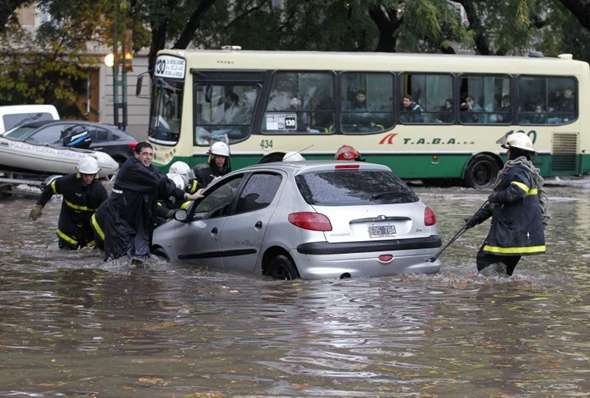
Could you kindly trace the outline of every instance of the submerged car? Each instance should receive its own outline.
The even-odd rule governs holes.
[[[174,261],[181,261],[208,268],[267,275],[279,279],[308,279],[380,276],[411,272],[434,273],[439,272],[440,262],[430,260],[437,252],[441,245],[434,212],[422,202],[410,188],[387,167],[371,163],[334,161],[305,161],[301,162],[273,162],[252,166],[230,173],[206,189],[204,198],[194,202],[188,210],[180,209],[176,211],[174,219],[155,229],[153,237],[153,252]]]
[[[22,124],[4,133],[2,137],[34,144],[61,145],[66,146],[63,139],[82,132],[86,132],[90,144],[87,149],[104,152],[108,154],[120,164],[132,156],[137,140],[132,136],[114,126],[84,121],[60,120],[56,121],[46,120],[41,120]]]

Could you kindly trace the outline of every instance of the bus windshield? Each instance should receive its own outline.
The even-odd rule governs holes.
[[[160,78],[156,78],[154,86],[152,109],[149,128],[149,137],[154,140],[161,143],[173,145],[177,143],[180,135],[181,120],[183,91],[183,81],[179,80],[171,80]]]

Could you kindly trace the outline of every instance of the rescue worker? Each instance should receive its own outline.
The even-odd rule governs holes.
[[[546,251],[544,232],[544,226],[548,218],[546,211],[546,197],[542,189],[543,180],[538,169],[534,167],[531,159],[535,153],[532,142],[526,134],[520,132],[509,135],[503,147],[508,149],[508,160],[498,176],[492,193],[489,197],[487,203],[473,216],[466,223],[466,228],[471,228],[492,217],[491,226],[487,236],[477,255],[477,271],[481,271],[492,264],[496,264],[496,269],[499,273],[511,276],[522,255],[542,254]]]
[[[335,155],[335,159],[338,160],[358,161],[362,161],[365,160],[361,158],[360,152],[359,152],[353,147],[349,145],[342,145],[337,151]]]
[[[94,244],[93,231],[90,224],[91,217],[99,206],[107,199],[107,192],[103,185],[95,178],[99,170],[98,161],[90,156],[85,156],[79,161],[76,173],[56,178],[46,185],[40,198],[30,212],[30,218],[35,222],[42,214],[42,209],[54,194],[61,194],[63,198],[58,224],[57,234],[60,248],[73,250]]]
[[[193,194],[197,192],[198,183],[194,176],[193,172],[189,165],[182,161],[176,161],[170,166],[169,171],[166,175],[175,185],[179,189],[183,190],[189,194]],[[170,197],[158,200],[156,210],[156,226],[165,222],[172,218],[176,209],[181,208],[187,208],[191,201],[177,201],[174,196],[168,196]]]
[[[184,190],[178,189],[172,181],[152,165],[154,151],[150,143],[140,141],[135,148],[134,157],[128,159],[120,168],[110,197],[97,210],[93,225],[97,234],[104,242],[105,260],[114,259],[127,255],[135,263],[141,263],[149,257],[152,234],[153,230],[156,204],[157,200],[173,196],[179,201],[184,200],[194,200],[202,196],[198,194],[188,194]]]
[[[230,151],[229,147],[225,142],[217,141],[210,146],[208,153],[209,156],[207,164],[198,164],[193,168],[194,174],[198,184],[197,189],[201,189],[205,188],[216,178],[223,176],[231,171],[230,158]]]

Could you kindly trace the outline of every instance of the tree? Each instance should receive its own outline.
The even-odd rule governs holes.
[[[33,0],[3,0],[0,4],[0,34],[4,32],[10,21],[14,22],[15,12],[17,9],[26,5],[33,3]]]

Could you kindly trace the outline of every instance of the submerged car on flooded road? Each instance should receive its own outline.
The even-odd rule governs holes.
[[[434,212],[421,201],[411,189],[386,166],[361,162],[323,161],[305,161],[301,162],[274,162],[252,166],[230,173],[207,188],[204,198],[197,201],[187,210],[176,210],[175,219],[158,227],[153,234],[153,251],[173,261],[187,262],[207,268],[267,275],[279,279],[308,279],[380,276],[411,272],[434,273],[439,271],[440,263],[429,261],[441,246]]]

